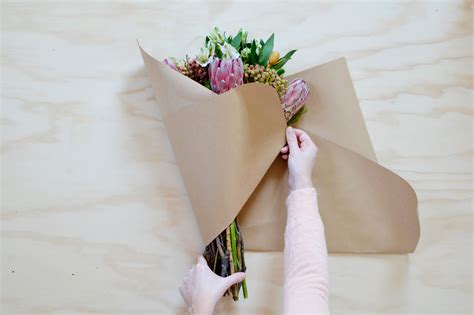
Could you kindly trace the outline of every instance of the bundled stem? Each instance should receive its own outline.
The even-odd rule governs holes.
[[[235,219],[230,225],[209,244],[205,247],[204,256],[210,268],[217,274],[223,277],[226,277],[236,272],[245,272],[246,270],[244,255],[244,249],[242,236],[237,222]],[[247,285],[244,278],[243,282],[232,286],[224,295],[231,294],[235,302],[238,299],[240,288],[242,287],[244,298],[248,297]]]

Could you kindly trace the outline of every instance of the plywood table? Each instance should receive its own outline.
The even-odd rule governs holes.
[[[343,56],[347,59],[364,116],[380,163],[404,177],[414,186],[419,198],[422,234],[417,251],[410,255],[330,255],[331,309],[334,313],[472,313],[472,65],[472,3],[448,0],[407,2],[372,1],[334,2],[245,2],[231,1],[134,3],[52,2],[2,2],[2,113],[1,306],[1,314],[142,313],[168,314],[187,313],[177,288],[202,246],[189,202],[137,48],[136,39],[141,39],[160,54],[182,56],[197,50],[204,35],[215,25],[233,32],[244,26],[255,37],[268,37],[273,31],[276,35],[276,48],[283,52],[295,48],[299,49],[287,70],[293,72]],[[241,314],[276,314],[282,310],[283,259],[281,253],[247,253],[249,299],[238,303],[224,299],[217,307],[218,312]]]

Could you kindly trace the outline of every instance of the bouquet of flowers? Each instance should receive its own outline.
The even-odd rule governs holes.
[[[215,27],[211,33],[206,36],[204,44],[194,58],[177,59],[172,57],[164,59],[164,64],[208,88],[214,92],[220,94],[246,83],[258,82],[272,86],[278,94],[284,115],[288,125],[296,123],[307,110],[305,104],[309,95],[309,86],[302,78],[297,78],[289,82],[285,79],[285,65],[297,50],[291,50],[282,57],[278,52],[273,50],[274,44],[274,33],[265,41],[261,39],[248,40],[248,32],[242,29],[234,36],[228,35]],[[243,238],[237,221],[235,218],[228,227],[206,246],[204,254],[210,268],[217,274],[224,277],[233,273],[246,270]],[[245,280],[240,284],[232,286],[225,294],[231,294],[234,300],[238,300],[239,292],[242,286],[244,299],[248,297],[247,286]]]
[[[285,128],[303,115],[307,105],[312,107],[298,123],[318,145],[318,166],[312,173],[312,180],[318,188],[318,207],[324,222],[328,251],[334,253],[409,253],[415,250],[420,234],[417,198],[413,188],[402,178],[378,164],[357,98],[346,61],[341,58],[291,74],[285,73],[284,67],[295,51],[290,51],[282,57],[273,51],[274,35],[265,40],[248,40],[247,32],[240,30],[236,36],[229,36],[215,28],[206,38],[197,56],[180,60],[169,58],[162,62],[153,57],[139,44],[141,54],[160,113],[161,121],[165,128],[203,241],[207,245],[204,254],[211,269],[219,275],[226,276],[233,272],[245,270],[243,234],[245,234],[245,249],[264,252],[284,250],[285,202],[289,189],[286,179],[289,171],[283,160],[276,158],[285,142]],[[241,287],[247,297],[247,285],[243,282],[226,292],[237,300]],[[319,93],[308,98],[309,88]]]

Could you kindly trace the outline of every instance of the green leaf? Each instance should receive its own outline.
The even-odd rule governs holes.
[[[216,45],[215,49],[215,53],[218,58],[221,59],[222,57],[222,53],[219,47],[219,45]]]
[[[305,104],[299,111],[292,116],[292,117],[287,123],[288,126],[296,124],[300,119],[307,111],[308,110]]]
[[[268,58],[270,58],[270,54],[272,53],[273,49],[274,34],[272,34],[265,44],[264,46],[263,44],[262,50],[258,59],[258,64],[262,66],[265,66],[268,62]]]
[[[209,41],[210,40],[208,36],[205,37],[205,41],[206,47]]]
[[[203,84],[204,86],[210,90],[212,90],[210,83],[210,81],[208,78]]]
[[[259,42],[262,47],[266,44],[265,43],[261,38],[260,41],[261,42]]]
[[[282,68],[286,63],[286,62],[290,60],[292,56],[297,50],[291,50],[291,51],[286,54],[286,55],[279,59],[277,63],[276,64],[272,66],[272,68],[277,70]]]
[[[256,50],[257,46],[256,45],[256,41],[254,40],[253,39],[250,50],[249,63],[251,64],[255,64],[257,61],[257,55]]]
[[[268,62],[269,57],[272,51],[273,51],[274,41],[274,34],[272,34],[263,46],[258,60],[258,64],[265,66]]]
[[[284,74],[285,72],[285,70],[281,68],[277,70],[277,74],[280,75]]]
[[[231,44],[235,49],[239,50],[241,43],[242,37],[242,33],[240,30],[239,33],[232,39]]]

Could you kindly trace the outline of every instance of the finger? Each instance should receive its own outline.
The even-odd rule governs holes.
[[[295,153],[299,150],[298,141],[295,133],[293,128],[292,127],[288,127],[286,130],[286,136],[290,153]]]
[[[301,144],[302,147],[308,145],[312,144],[313,142],[312,140],[306,132],[300,129],[294,129],[297,138]]]
[[[224,277],[224,282],[226,289],[235,284],[242,282],[245,278],[245,273],[243,272],[237,272],[225,278]]]
[[[281,148],[281,153],[288,153],[288,147],[286,144],[285,146]]]
[[[188,305],[189,305],[189,301],[188,301],[186,293],[185,295],[185,291],[184,287],[180,287],[179,290],[180,293],[183,298]]]
[[[303,132],[303,130],[302,129],[294,128],[293,129],[297,137],[299,137]]]
[[[205,258],[201,255],[197,257],[197,264],[203,265],[207,265],[207,262]]]
[[[288,158],[288,156],[289,155],[286,154],[282,155],[282,158],[285,160],[289,159]]]

